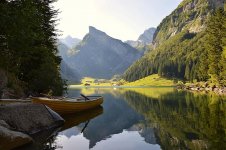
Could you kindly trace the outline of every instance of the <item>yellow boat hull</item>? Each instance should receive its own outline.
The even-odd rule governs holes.
[[[53,110],[60,114],[73,113],[82,111],[94,108],[102,104],[103,102],[103,97],[99,96],[94,96],[96,97],[89,96],[90,100],[86,100],[79,98],[81,99],[72,99],[68,100],[52,99],[47,98],[33,97],[32,99],[32,103],[36,103],[43,104],[49,107]]]

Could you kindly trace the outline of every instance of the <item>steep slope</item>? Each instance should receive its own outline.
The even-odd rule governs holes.
[[[81,40],[77,38],[73,38],[69,35],[63,39],[61,39],[59,40],[67,46],[67,47],[72,48],[76,46]]]
[[[74,55],[68,58],[68,63],[72,68],[76,68],[81,75],[84,76],[88,76],[96,78],[110,78],[114,75],[117,74],[121,74],[136,60],[142,55],[138,50],[123,42],[119,40],[113,38],[109,36],[105,33],[96,29],[93,27],[89,27],[89,32],[83,39],[75,48],[74,51]]]
[[[157,73],[162,76],[176,78],[184,79],[192,81],[196,79],[199,80],[206,80],[209,78],[207,73],[208,67],[207,49],[205,47],[207,36],[206,28],[209,18],[214,14],[213,12],[218,8],[224,6],[224,0],[184,0],[170,15],[165,18],[157,28],[155,33],[153,42],[155,49],[151,51],[132,65],[124,74],[124,78],[129,81],[133,81],[147,76],[151,74]]]
[[[57,43],[58,55],[62,57],[62,59],[66,59],[67,57],[67,55],[69,48],[66,44],[62,43],[59,39]]]
[[[140,41],[139,41],[128,40],[124,42],[135,48],[142,46],[144,46],[144,44]]]
[[[208,18],[213,12],[214,9],[221,7],[223,7],[224,4],[224,0],[185,0],[181,2],[181,3],[171,14],[164,19],[163,20],[157,28],[153,38],[153,42],[156,46],[160,44],[164,41],[177,34],[185,30],[187,30],[191,33],[198,33],[204,30],[205,30],[206,25]]]
[[[60,66],[60,70],[61,68],[60,72],[61,76],[62,79],[67,80],[68,83],[78,83],[80,81],[81,77],[79,73],[78,74],[77,70],[73,69],[70,67],[69,66],[66,62],[69,55],[68,53],[69,49],[68,47],[59,40],[58,41],[57,45],[59,56],[61,56],[62,60]]]
[[[125,41],[125,42],[133,47],[139,47],[151,44],[152,43],[154,34],[156,30],[157,29],[152,27],[148,29],[144,31],[145,32],[141,34],[136,41],[130,40]]]
[[[75,70],[69,67],[67,63],[63,60],[62,59],[61,64],[60,68],[61,66],[61,71],[60,71],[62,79],[66,80],[67,82],[67,83],[71,84],[72,83],[79,83],[81,78],[80,74]]]
[[[136,41],[130,40],[125,41],[126,43],[135,48],[141,51],[143,53],[147,53],[145,52],[151,49],[152,49],[152,43],[154,34],[156,30],[157,29],[152,27],[144,31],[144,33],[142,33]]]

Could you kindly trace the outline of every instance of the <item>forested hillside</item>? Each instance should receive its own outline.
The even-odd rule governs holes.
[[[5,90],[9,92],[11,96],[33,93],[47,92],[52,91],[56,95],[60,95],[62,92],[64,83],[60,77],[59,66],[61,59],[57,56],[55,24],[55,15],[57,15],[57,11],[53,10],[51,5],[55,0],[42,1],[28,0],[18,1],[20,0],[13,1],[5,0],[1,0],[0,5],[0,71],[2,76],[0,78],[1,86],[0,93]]]
[[[172,14],[166,17],[158,27],[155,35],[153,44],[155,45],[155,49],[151,51],[132,65],[124,74],[124,78],[129,81],[133,81],[147,76],[151,74],[157,73],[163,77],[178,78],[191,81],[205,81],[209,80],[218,84],[225,85],[226,75],[226,48],[225,50],[226,42],[226,14],[223,9],[224,1],[220,0],[213,1],[211,0],[184,0]]]

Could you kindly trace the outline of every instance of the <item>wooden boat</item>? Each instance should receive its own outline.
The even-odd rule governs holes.
[[[97,107],[103,103],[103,97],[101,96],[89,96],[85,97],[82,97],[74,98],[60,99],[52,99],[44,97],[34,97],[32,98],[32,102],[35,103],[43,104],[49,107],[53,110],[60,114],[73,113],[82,111]]]

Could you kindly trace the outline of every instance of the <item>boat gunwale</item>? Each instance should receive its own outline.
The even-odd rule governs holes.
[[[48,98],[44,99],[44,97],[32,97],[32,101],[44,101],[49,102],[60,103],[64,102],[65,103],[88,103],[98,101],[103,100],[103,97],[101,96],[87,96],[88,98],[91,97],[95,97],[95,99],[93,99],[87,100],[83,99],[79,101],[67,100],[61,99],[63,100],[59,99],[50,99]],[[74,100],[77,100],[75,97]],[[72,97],[71,99],[73,99]]]

